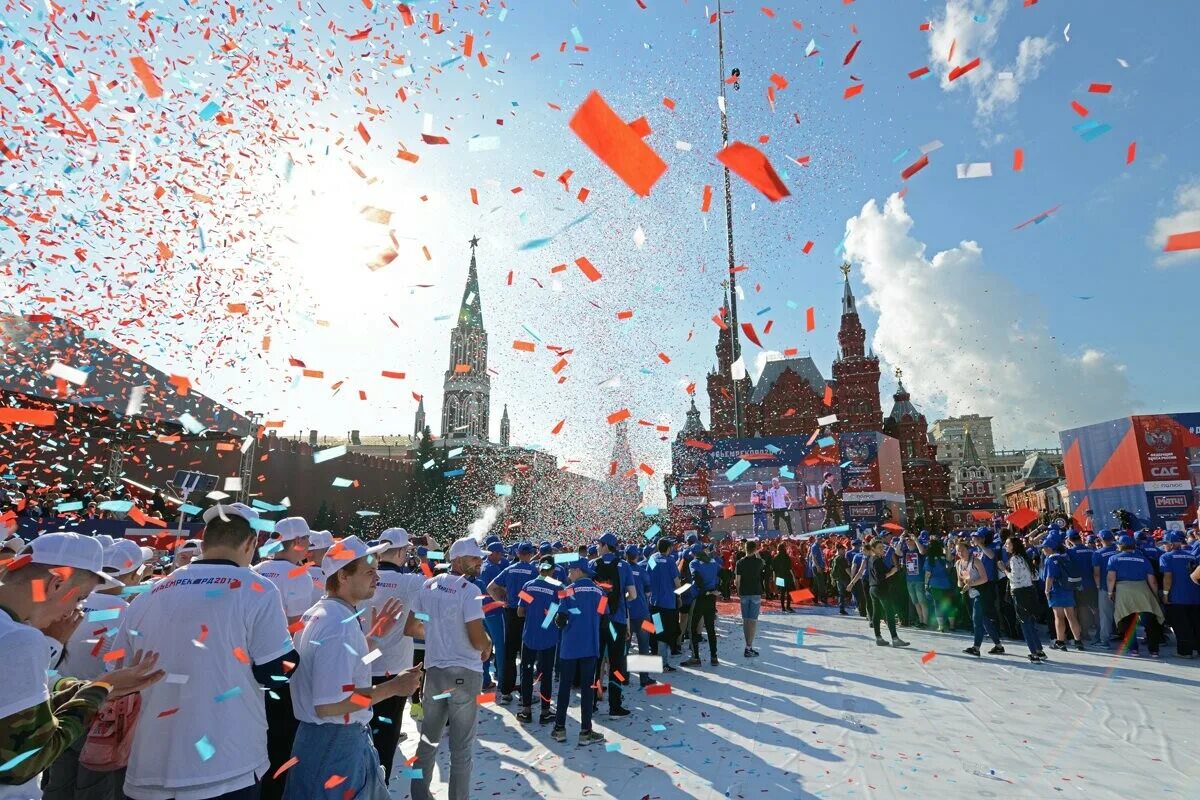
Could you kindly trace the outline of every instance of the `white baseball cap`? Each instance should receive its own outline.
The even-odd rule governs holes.
[[[108,573],[119,577],[133,572],[141,567],[149,557],[153,557],[153,551],[142,547],[130,539],[119,539],[105,551],[103,569]]]
[[[334,538],[331,532],[327,530],[322,530],[318,531],[310,531],[309,536],[309,549],[312,550],[330,548],[334,543]]]
[[[326,578],[354,561],[365,557],[374,555],[389,549],[390,545],[385,543],[370,547],[361,539],[353,535],[345,538],[331,546],[323,558],[321,564],[322,573]]]
[[[472,536],[468,536],[456,540],[451,546],[448,555],[448,560],[452,561],[457,558],[470,556],[482,558],[488,555],[481,549],[477,540]]]
[[[308,537],[312,533],[306,520],[302,517],[289,517],[276,522],[272,540],[286,542],[301,538]]]
[[[218,503],[205,510],[202,515],[202,521],[207,524],[218,518],[227,519],[231,516],[238,516],[251,523],[259,519],[258,512],[242,503],[235,502],[231,504],[224,504]]]
[[[379,537],[380,543],[387,542],[393,550],[394,549],[409,546],[410,542],[410,538],[408,532],[403,528],[387,528]]]
[[[175,552],[180,553],[195,551],[199,551],[202,547],[202,542],[197,539],[188,539],[178,546]]]
[[[104,572],[104,548],[94,538],[76,533],[57,532],[42,535],[31,541],[23,552],[31,556],[31,563],[54,567],[66,567],[90,572],[101,580],[100,588],[124,587],[122,583],[115,580]]]

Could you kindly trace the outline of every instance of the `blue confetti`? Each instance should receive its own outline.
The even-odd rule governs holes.
[[[203,736],[195,742],[195,748],[200,756],[202,761],[208,761],[215,755],[216,749],[209,741],[206,736]]]

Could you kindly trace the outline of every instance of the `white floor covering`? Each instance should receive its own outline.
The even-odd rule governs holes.
[[[1051,653],[1051,664],[1029,665],[1024,644],[1006,642],[1008,655],[976,658],[960,653],[970,642],[963,636],[902,629],[912,647],[898,650],[876,646],[865,620],[808,608],[794,615],[763,614],[757,644],[761,657],[745,660],[739,621],[723,617],[718,620],[720,667],[705,666],[659,677],[673,683],[670,695],[647,696],[635,688],[626,697],[632,716],[610,721],[603,703],[594,727],[620,748],[577,747],[578,697],[571,710],[566,744],[552,742],[547,724],[520,725],[515,718],[516,705],[481,708],[471,798],[486,798],[757,798],[962,797],[1199,798],[1200,786],[1200,661],[1180,661],[1168,645],[1161,661],[1118,656],[1107,651]],[[444,737],[433,784],[435,797],[444,798],[448,741]],[[416,730],[406,711],[404,742],[397,762],[416,753]],[[394,777],[393,798],[408,798],[407,781]]]

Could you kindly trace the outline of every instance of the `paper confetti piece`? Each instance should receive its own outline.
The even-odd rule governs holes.
[[[313,463],[321,463],[346,455],[348,451],[346,445],[339,445],[313,452]]]
[[[922,656],[921,660],[923,664],[927,664],[931,661],[936,657],[936,652],[931,650],[927,652]]]
[[[650,685],[645,688],[645,694],[651,696],[672,694],[672,688],[670,683],[658,683]]]
[[[207,736],[203,736],[195,742],[194,746],[200,756],[202,761],[208,761],[215,755],[216,749],[209,741]]]
[[[928,154],[923,154],[919,159],[902,171],[901,176],[902,180],[907,180],[929,164]]]
[[[293,756],[281,765],[273,774],[273,778],[277,778],[292,767],[299,763],[299,758],[294,756]]]
[[[863,91],[864,84],[860,83],[856,83],[846,88],[843,94],[843,99],[849,99],[858,95]]]
[[[1134,163],[1136,156],[1136,141],[1129,143],[1127,150],[1126,161],[1127,165]]]
[[[1022,148],[1017,148],[1014,150],[1013,161],[1013,171],[1018,172],[1022,171],[1024,163],[1024,152]]]
[[[606,744],[606,752],[612,752],[619,751],[621,746],[619,742],[611,742]]]
[[[804,635],[805,635],[803,630],[797,630],[795,637],[795,644],[802,647],[804,644]]]
[[[1168,236],[1163,252],[1175,252],[1189,250],[1200,249],[1200,230],[1189,232],[1174,234]]]
[[[19,754],[0,766],[0,773],[10,770],[36,754],[43,748],[39,747]]]
[[[570,128],[596,156],[638,195],[648,196],[652,187],[667,169],[667,165],[642,138],[613,111],[598,92],[592,91],[568,123]]]
[[[148,98],[155,99],[161,97],[163,93],[162,88],[157,78],[148,64],[141,56],[134,56],[130,60],[134,73],[141,82]]]
[[[717,159],[734,173],[763,193],[771,202],[775,202],[791,194],[763,153],[752,146],[739,141],[736,141],[716,154]]]
[[[586,257],[580,257],[575,260],[575,264],[589,281],[594,282],[599,281],[602,275],[591,263]]]
[[[735,464],[726,471],[725,476],[728,481],[734,481],[751,466],[750,462],[740,458]]]
[[[957,179],[972,179],[988,177],[992,177],[992,166],[990,162],[981,162],[977,163],[956,164]]]
[[[964,65],[957,67],[950,71],[948,78],[952,82],[980,66],[982,59],[978,57]]]
[[[489,693],[482,693],[477,696],[476,700],[478,705],[483,705],[495,702],[496,696],[495,692],[491,692]]]

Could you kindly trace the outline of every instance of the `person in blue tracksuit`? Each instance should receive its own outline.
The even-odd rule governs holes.
[[[489,665],[485,664],[484,690],[489,692],[493,690],[496,684],[502,684],[504,654],[505,614],[505,604],[490,597],[484,604],[485,616],[484,621],[485,627],[492,640],[494,650],[491,662],[495,668],[495,682],[491,680]],[[489,594],[487,587],[510,563],[505,557],[503,544],[497,539],[487,543],[485,549],[489,552],[476,582],[483,590],[485,594]]]
[[[650,578],[648,565],[640,560],[641,551],[636,545],[630,544],[625,549],[626,563],[629,564],[633,579],[632,585],[636,591],[636,596],[628,602],[628,615],[631,640],[635,638],[639,654],[650,655],[650,633],[645,627],[651,627],[649,605]],[[641,672],[639,676],[641,688],[658,682],[647,673]]]
[[[1114,610],[1112,601],[1107,591],[1107,566],[1109,558],[1117,551],[1114,532],[1106,529],[1100,532],[1101,547],[1092,553],[1092,571],[1094,581],[1098,588],[1098,617],[1097,634],[1092,644],[1107,648],[1111,647],[1110,641],[1114,631]]]
[[[540,679],[541,712],[539,722],[544,724],[554,719],[551,703],[555,653],[559,643],[559,630],[552,620],[559,607],[558,596],[560,589],[559,581],[547,581],[555,566],[552,557],[547,557],[539,563],[539,576],[525,584],[518,596],[518,614],[523,617],[520,691],[522,709],[517,715],[518,721],[532,723],[532,695],[535,673]]]
[[[719,565],[702,545],[698,544],[692,547],[693,557],[690,566],[693,588],[696,593],[691,613],[690,626],[690,634],[692,658],[681,663],[681,666],[699,666],[701,662],[699,655],[699,629],[702,621],[709,640],[710,662],[712,666],[719,666],[715,628],[716,607],[715,603],[718,590]]]
[[[601,648],[607,656],[609,676],[608,681],[609,717],[623,717],[629,715],[630,711],[622,705],[623,687],[629,683],[626,664],[628,640],[628,602],[636,596],[632,572],[627,562],[621,559],[618,553],[619,542],[614,532],[606,532],[597,540],[598,556],[591,564],[596,583],[606,590],[607,602],[601,610],[600,633]],[[598,662],[595,680],[600,681],[602,664]]]
[[[674,649],[678,647],[679,633],[678,603],[675,591],[680,585],[679,574],[675,561],[671,556],[672,543],[668,538],[659,539],[656,553],[650,556],[646,564],[650,582],[651,619],[655,622],[656,632],[651,644],[653,654],[662,655],[665,673],[677,671],[669,662]]]
[[[1162,574],[1162,594],[1167,618],[1175,634],[1177,654],[1183,658],[1196,658],[1200,653],[1200,586],[1190,578],[1200,565],[1200,557],[1184,546],[1186,539],[1181,531],[1167,531],[1163,541],[1167,549],[1160,559],[1160,570]]]
[[[1075,594],[1077,613],[1081,630],[1081,638],[1090,636],[1091,631],[1095,629],[1098,616],[1098,587],[1095,581],[1092,560],[1094,551],[1083,543],[1083,534],[1071,527],[1067,533],[1067,555],[1071,561],[1073,575],[1081,579],[1075,584]]]
[[[558,693],[555,722],[551,737],[558,742],[566,742],[566,721],[573,685],[579,684],[581,697],[581,729],[579,744],[586,745],[603,741],[604,737],[592,730],[592,716],[594,701],[593,680],[600,651],[601,615],[598,608],[608,594],[591,580],[594,574],[588,560],[581,559],[571,563],[568,574],[571,582],[555,617],[556,624],[561,630],[560,650],[563,667]]]
[[[516,661],[522,642],[523,619],[517,613],[518,597],[522,587],[539,574],[537,568],[531,561],[537,550],[530,542],[522,542],[517,547],[516,552],[518,560],[507,567],[488,584],[488,592],[494,599],[505,603],[505,647],[503,663],[500,702],[506,704],[512,702],[517,679]]]

